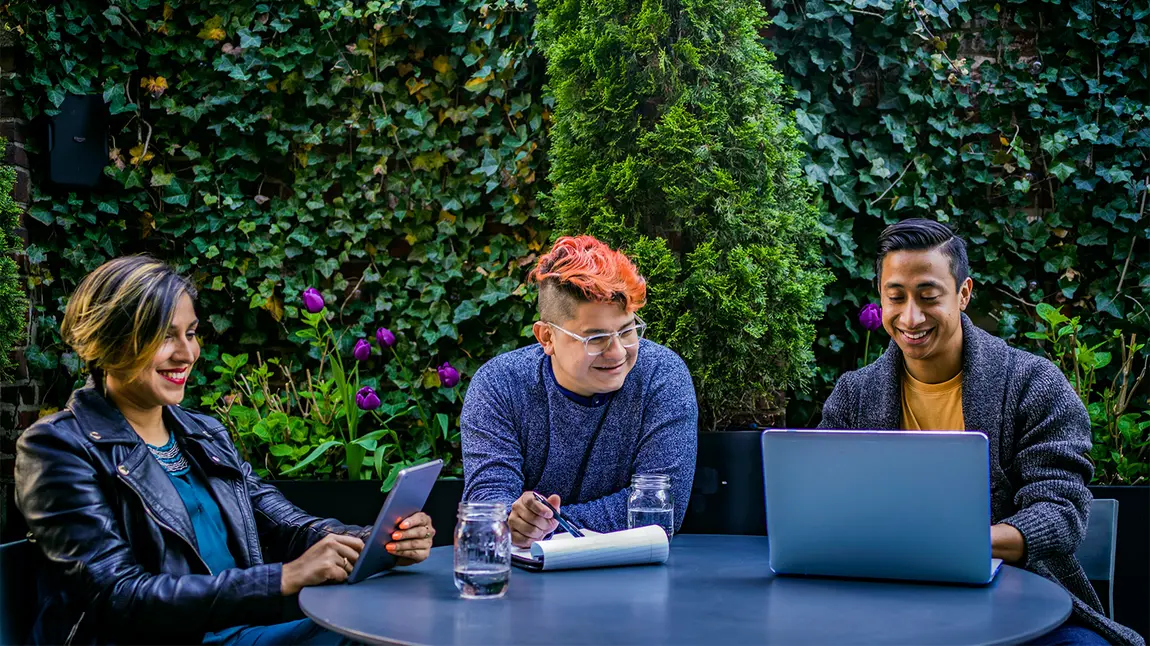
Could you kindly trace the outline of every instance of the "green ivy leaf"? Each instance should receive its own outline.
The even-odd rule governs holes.
[[[1065,162],[1059,162],[1050,168],[1049,172],[1061,181],[1065,182],[1067,178],[1075,172],[1074,166]]]

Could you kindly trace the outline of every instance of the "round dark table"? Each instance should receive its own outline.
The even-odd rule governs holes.
[[[361,642],[412,644],[746,644],[861,644],[994,644],[1022,642],[1048,632],[1060,625],[1071,613],[1071,597],[1058,585],[1027,571],[1005,565],[991,585],[980,587],[775,576],[768,567],[768,545],[766,537],[681,535],[674,538],[666,565],[534,573],[513,568],[508,592],[502,599],[461,600],[453,583],[453,555],[451,547],[435,548],[426,562],[357,584],[305,588],[300,595],[300,606],[307,615],[322,626]]]

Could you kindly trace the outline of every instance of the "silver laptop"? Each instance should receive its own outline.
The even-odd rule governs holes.
[[[990,583],[1002,562],[991,558],[989,456],[987,436],[976,432],[768,430],[762,436],[770,567],[775,573],[979,584]]]

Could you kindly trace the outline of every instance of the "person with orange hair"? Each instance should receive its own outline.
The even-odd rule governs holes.
[[[646,301],[646,283],[630,259],[591,236],[561,237],[531,272],[529,279],[538,285],[538,320],[532,328],[538,343],[494,357],[476,372],[467,391],[461,418],[466,501],[502,502],[508,505],[513,544],[525,547],[555,531],[557,524],[552,512],[532,497],[539,491],[563,517],[599,533],[627,528],[629,486],[634,475],[669,475],[674,503],[673,532],[684,518],[693,480],[697,438],[697,405],[690,375],[682,359],[671,350],[642,337],[646,326],[637,313]]]

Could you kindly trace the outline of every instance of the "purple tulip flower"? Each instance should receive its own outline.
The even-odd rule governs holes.
[[[381,404],[379,397],[370,386],[365,386],[358,391],[356,398],[356,404],[361,410],[368,411],[372,411],[378,409]]]
[[[376,330],[376,338],[382,349],[383,348],[390,348],[396,343],[396,337],[388,328],[381,327]]]
[[[882,310],[880,306],[871,303],[864,306],[861,310],[858,317],[861,324],[869,331],[876,331],[882,327]]]
[[[460,380],[460,374],[458,370],[451,366],[449,362],[446,362],[437,368],[437,372],[441,381],[442,386],[450,388],[458,384]]]
[[[321,312],[324,308],[324,300],[319,291],[314,288],[307,288],[301,296],[306,310],[312,314]]]
[[[371,346],[367,339],[359,339],[353,349],[353,355],[356,360],[362,362],[368,360],[371,355]]]

